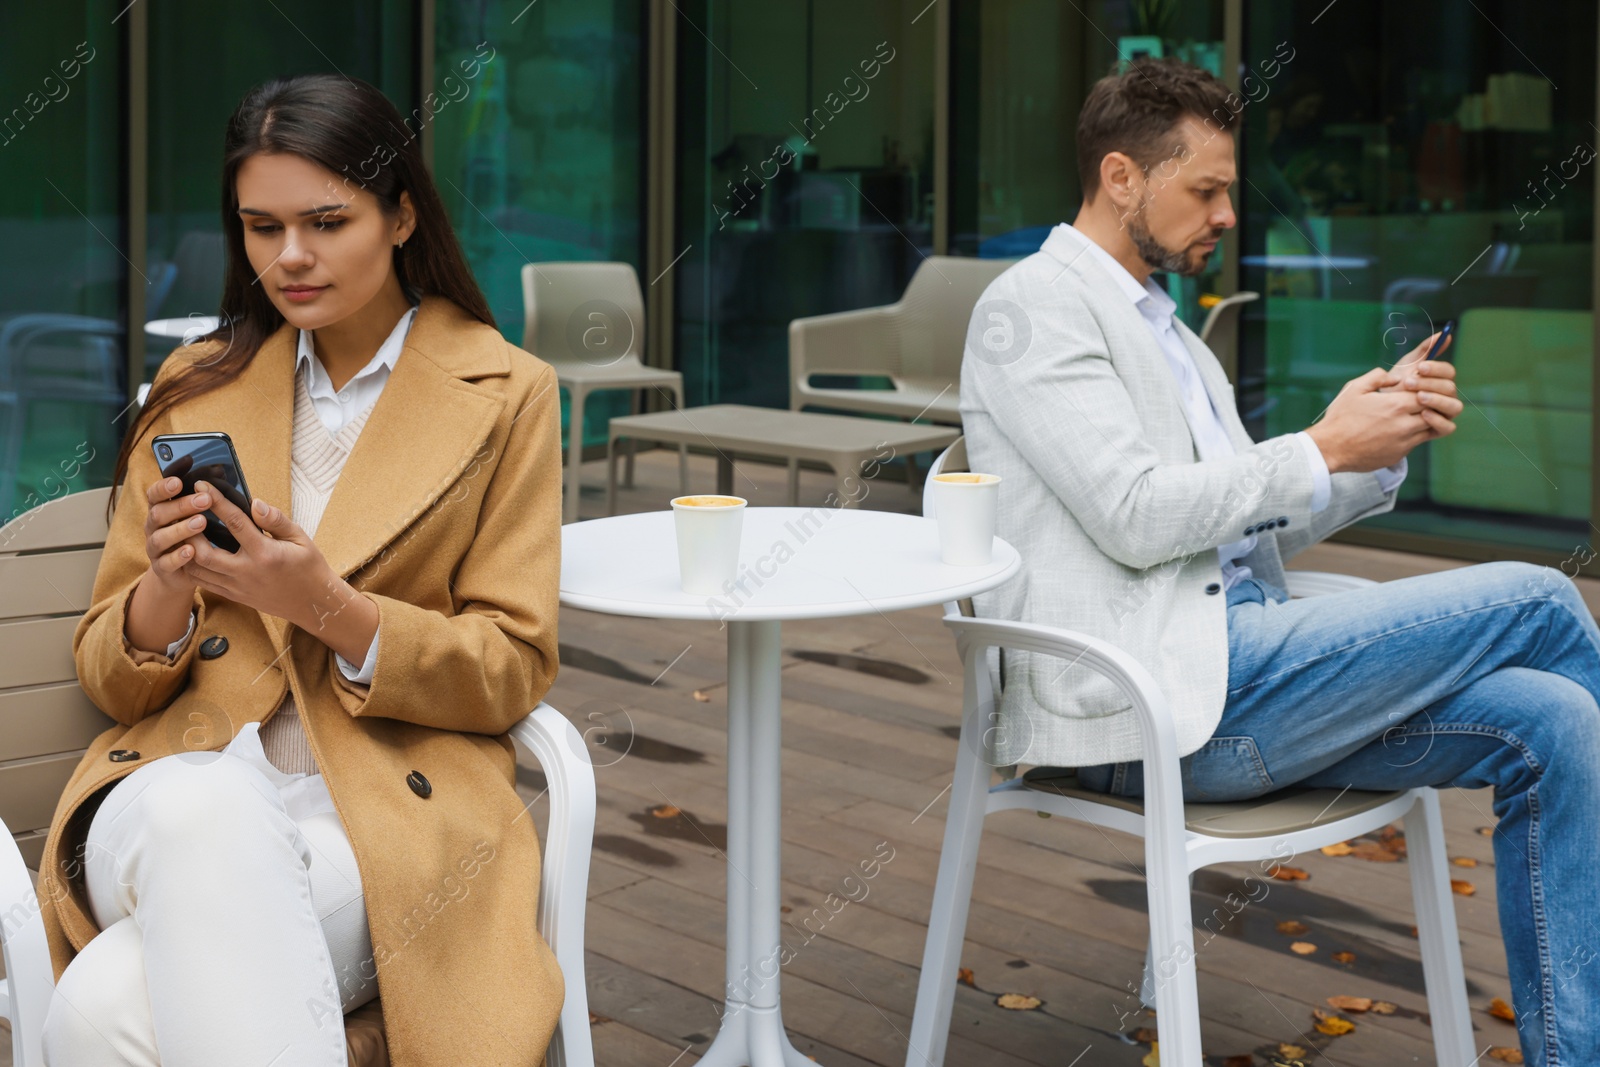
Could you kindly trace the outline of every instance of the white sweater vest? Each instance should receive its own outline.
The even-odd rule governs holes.
[[[339,476],[372,409],[370,405],[354,417],[337,435],[330,434],[318,415],[307,390],[304,373],[297,373],[291,453],[291,518],[313,539]],[[262,726],[259,736],[265,755],[274,766],[285,773],[319,773],[292,694],[287,692],[275,714]]]

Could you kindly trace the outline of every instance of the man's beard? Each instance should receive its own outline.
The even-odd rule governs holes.
[[[1128,233],[1143,261],[1157,272],[1173,273],[1188,277],[1197,276],[1205,270],[1209,256],[1202,256],[1196,264],[1191,260],[1190,249],[1172,250],[1161,244],[1152,234],[1145,220],[1145,204],[1129,217],[1127,224]]]

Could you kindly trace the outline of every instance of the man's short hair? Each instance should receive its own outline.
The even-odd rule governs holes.
[[[1124,72],[1103,77],[1091,89],[1080,112],[1076,133],[1079,170],[1085,201],[1092,200],[1100,185],[1100,163],[1109,152],[1120,151],[1132,158],[1145,172],[1180,151],[1176,127],[1185,116],[1192,116],[1212,130],[1232,131],[1242,106],[1229,106],[1239,100],[1226,85],[1203,69],[1169,58],[1141,58],[1130,63]]]

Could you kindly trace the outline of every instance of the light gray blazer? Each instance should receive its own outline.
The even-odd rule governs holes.
[[[1327,508],[1311,514],[1312,473],[1292,433],[1254,443],[1239,421],[1232,387],[1212,352],[1181,321],[1176,323],[1237,451],[1229,460],[1199,461],[1175,377],[1147,323],[1076,232],[1058,226],[1039,250],[997,277],[977,304],[962,363],[960,404],[971,469],[1002,476],[997,534],[1019,549],[1025,567],[1015,579],[974,599],[978,615],[1063,627],[1101,638],[1129,652],[1150,671],[1167,697],[1176,725],[1180,755],[1195,751],[1212,736],[1224,708],[1228,677],[1227,619],[1217,546],[1258,533],[1257,546],[1243,561],[1259,579],[1284,586],[1283,562],[1336,530],[1395,505],[1373,473],[1337,472]],[[1102,676],[1058,660],[1008,650],[998,744],[999,762],[1080,766],[1141,758],[1139,735],[1129,702]]]

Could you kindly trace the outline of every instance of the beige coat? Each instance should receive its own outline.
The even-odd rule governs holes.
[[[43,859],[41,894],[56,977],[96,933],[75,859],[101,791],[138,767],[177,751],[222,749],[245,723],[267,720],[292,690],[320,770],[349,834],[361,874],[380,989],[394,1067],[540,1064],[564,997],[559,965],[535,926],[540,859],[536,830],[514,788],[514,749],[506,733],[542,699],[556,676],[561,480],[558,390],[552,369],[442,297],[423,299],[401,355],[343,470],[314,540],[333,568],[379,605],[381,649],[370,688],[344,680],[330,649],[309,632],[212,594],[198,594],[196,633],[176,661],[130,650],[122,635],[129,593],[149,564],[144,551],[145,489],[159,476],[148,440],[154,433],[224,431],[231,435],[252,493],[288,511],[296,331],[286,324],[267,341],[243,376],[164,415],[137,443],[95,582],[93,604],[74,634],[80,683],[93,702],[120,724],[97,737],[72,777],[56,810]],[[221,345],[181,348],[162,368],[167,375]],[[227,651],[208,661],[195,653],[214,634],[227,638]],[[414,770],[432,785],[426,799],[406,783]],[[133,761],[111,762],[108,752],[137,750]]]

